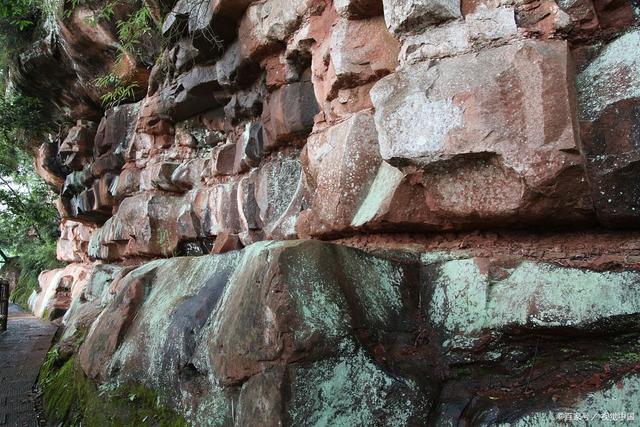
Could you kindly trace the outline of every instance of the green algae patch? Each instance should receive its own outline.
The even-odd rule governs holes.
[[[44,408],[50,425],[93,426],[172,426],[179,427],[188,425],[185,420],[171,409],[163,405],[155,392],[141,385],[121,386],[113,390],[101,389],[85,376],[76,361],[75,356],[63,362],[57,349],[49,352],[41,370],[38,383],[43,392]]]
[[[510,270],[506,279],[493,280],[477,266],[473,258],[444,262],[439,267],[432,298],[427,313],[432,321],[459,342],[477,336],[488,330],[499,330],[511,326],[539,328],[593,327],[605,319],[617,319],[622,322],[623,317],[637,314],[640,310],[640,293],[635,285],[640,278],[636,272],[600,272],[555,266],[548,264],[525,262]]]
[[[321,426],[338,426],[342,427],[376,425],[403,426],[416,424],[416,415],[422,411],[418,387],[411,381],[391,376],[375,364],[361,349],[355,350],[352,342],[344,342],[341,346],[345,354],[339,357],[316,362],[309,366],[296,368],[293,385],[294,395],[289,412],[292,425]]]

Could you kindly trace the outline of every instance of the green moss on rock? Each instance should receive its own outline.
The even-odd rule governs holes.
[[[188,425],[185,420],[171,409],[163,405],[155,392],[141,385],[132,385],[120,386],[114,389],[99,388],[85,376],[76,361],[75,356],[65,361],[61,360],[58,350],[54,349],[48,354],[40,373],[39,384],[43,391],[44,407],[50,424],[97,426],[169,426],[176,427]]]

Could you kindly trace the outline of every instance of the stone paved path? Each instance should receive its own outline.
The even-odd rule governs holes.
[[[0,427],[9,426],[38,426],[32,389],[37,377],[40,367],[51,344],[53,336],[56,330],[56,326],[23,312],[16,305],[11,305],[9,311],[8,328],[7,332],[0,334]]]

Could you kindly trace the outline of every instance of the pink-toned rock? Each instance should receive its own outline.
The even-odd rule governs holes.
[[[110,213],[115,203],[114,195],[111,193],[111,189],[115,179],[116,179],[116,175],[108,173],[93,182],[92,188],[94,196],[94,204],[93,209],[96,211],[102,211]]]
[[[61,235],[57,242],[57,248],[56,253],[57,257],[60,261],[71,262],[89,262],[88,251],[88,247],[91,237],[95,230],[95,226],[78,222],[72,220],[62,219],[60,226]]]
[[[91,173],[96,177],[100,177],[108,173],[118,173],[124,165],[124,160],[120,154],[116,154],[112,152],[106,152],[95,159],[91,164]]]
[[[89,335],[78,353],[79,363],[86,375],[94,379],[103,378],[110,357],[120,343],[138,308],[142,304],[145,294],[145,288],[148,284],[149,275],[141,274],[134,276],[127,276],[126,280],[115,281],[112,285],[121,288],[113,304],[98,317],[97,321],[104,326]]]
[[[383,17],[377,17],[369,19],[355,21],[343,19],[339,19],[332,30],[330,45],[330,56],[335,80],[331,82],[330,89],[325,99],[331,100],[335,98],[339,89],[355,87],[378,79],[394,71],[396,67],[398,55],[400,48],[398,41],[387,31]]]
[[[65,181],[64,175],[60,169],[60,165],[55,162],[56,157],[54,144],[44,143],[38,149],[34,160],[36,172],[48,184],[58,190],[62,189]]]
[[[293,3],[287,0],[268,0],[261,2],[256,2],[248,8],[240,23],[238,31],[238,38],[240,42],[240,48],[244,57],[254,60],[260,61],[268,55],[279,50],[284,42],[294,33],[304,18],[323,6],[321,1],[315,0],[301,0]]]
[[[91,161],[92,150],[97,128],[96,124],[92,122],[83,120],[78,120],[76,126],[72,127],[64,141],[59,146],[58,151],[61,157],[63,164],[74,170],[82,170],[85,165]]]
[[[329,128],[318,134],[314,134],[308,139],[303,157],[306,181],[310,188],[311,209],[304,211],[297,225],[298,233],[303,236],[324,235],[343,232],[349,228],[355,215],[365,198],[378,170],[381,160],[375,124],[371,113],[358,113],[342,123]]]
[[[407,67],[377,83],[371,92],[376,111],[375,116],[382,158],[397,166],[412,164],[422,170],[412,174],[411,181],[419,185],[424,198],[422,217],[429,227],[439,223],[445,228],[460,226],[487,226],[491,224],[533,223],[545,220],[576,223],[593,221],[593,213],[577,145],[575,102],[571,84],[573,76],[565,42],[537,42],[527,41],[474,54],[443,60],[437,64],[422,63]]]
[[[130,168],[125,168],[120,174],[114,184],[114,197],[119,201],[128,196],[132,195],[139,190],[140,186],[140,172],[138,169]]]
[[[136,104],[128,104],[112,108],[106,111],[104,118],[101,121],[96,133],[94,145],[94,157],[99,158],[97,157],[108,152],[119,146],[123,147],[127,146],[135,130],[137,118],[142,104],[138,103]]]
[[[72,299],[77,297],[82,291],[86,285],[89,279],[93,268],[93,264],[71,264],[65,268],[50,270],[41,273],[38,278],[40,288],[38,292],[34,292],[29,300],[29,306],[35,316],[52,320],[62,316],[70,306]]]
[[[243,247],[239,237],[234,234],[222,233],[217,236],[212,250],[212,254],[220,254],[228,252],[242,249]]]
[[[197,158],[181,164],[175,169],[171,177],[171,181],[176,187],[182,191],[187,191],[199,185],[205,170],[209,168],[210,160],[208,159]]]
[[[181,197],[149,193],[143,193],[124,199],[113,217],[102,226],[92,237],[89,248],[89,255],[94,258],[101,259],[116,259],[122,256],[169,256],[175,252],[181,239],[190,240],[196,239],[197,235],[191,216],[191,208],[189,202]]]
[[[261,66],[265,70],[266,76],[265,78],[266,80],[265,84],[269,90],[274,90],[283,85],[286,84],[286,69],[285,65],[281,59],[279,55],[274,55],[267,58],[262,62]]]
[[[234,175],[236,159],[236,144],[232,142],[229,142],[213,150],[211,164],[213,175]]]
[[[317,102],[315,98],[313,84],[309,81],[287,84],[271,94],[264,109],[262,117],[264,128],[264,145],[267,150],[276,149],[282,142],[298,138],[304,138],[312,129],[314,122],[314,117],[319,111]]]
[[[180,165],[180,163],[174,162],[162,162],[157,165],[151,179],[151,183],[154,188],[160,190],[170,192],[180,192],[179,187],[172,181],[172,177],[174,173]]]

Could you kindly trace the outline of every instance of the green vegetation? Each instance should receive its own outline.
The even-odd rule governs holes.
[[[37,278],[41,271],[61,266],[55,256],[55,242],[58,236],[57,224],[59,219],[57,212],[52,203],[55,196],[53,192],[36,173],[33,159],[35,141],[43,141],[52,126],[36,101],[10,92],[0,99],[0,256],[5,263],[11,256],[19,256],[21,271],[18,281],[18,285],[12,296],[12,300],[25,308],[31,292],[38,288]]]
[[[0,0],[0,259],[5,261],[14,256],[20,257],[21,274],[12,296],[13,301],[25,307],[33,290],[38,288],[37,278],[41,271],[61,266],[55,256],[55,242],[58,237],[58,214],[52,203],[56,196],[44,181],[36,173],[33,158],[38,147],[44,140],[53,143],[58,125],[52,115],[38,100],[27,97],[18,92],[11,83],[13,64],[25,48],[44,34],[43,23],[60,10],[61,0]],[[115,19],[122,7],[130,8],[129,3],[122,0],[72,0],[64,2],[64,14],[60,19],[68,19],[75,8],[80,6],[94,8],[93,19],[95,24],[104,21],[115,22],[120,43],[118,51],[117,63],[126,64],[139,61],[156,29],[149,10],[142,0],[137,0],[134,4],[135,11],[123,19]],[[118,70],[96,79],[96,85],[105,91],[102,101],[105,106],[110,107],[135,98],[138,84],[133,78]],[[127,69],[123,64],[120,69]]]
[[[55,241],[58,236],[58,214],[52,203],[55,196],[51,190],[36,173],[33,159],[36,148],[42,142],[50,139],[49,134],[57,127],[53,119],[44,109],[38,100],[24,96],[13,88],[11,81],[12,65],[15,59],[38,34],[39,24],[45,16],[49,15],[53,2],[49,0],[0,0],[0,235],[0,262],[6,262],[11,256],[20,256],[20,273],[17,286],[12,295],[13,301],[25,307],[32,291],[38,287],[37,277],[41,271],[61,266],[55,257]]]
[[[49,352],[40,373],[39,384],[43,392],[45,410],[51,424],[58,422],[65,425],[102,426],[137,426],[146,425],[179,427],[188,425],[183,418],[170,409],[161,404],[159,398],[155,392],[141,385],[122,386],[113,390],[99,389],[83,374],[74,356],[65,361],[59,351],[55,349]]]
[[[137,8],[124,19],[116,19],[116,12],[118,7],[129,2],[124,0],[109,0],[105,2],[101,2],[94,0],[72,0],[70,7],[65,12],[66,17],[71,16],[75,8],[82,6],[94,9],[90,24],[97,25],[101,22],[115,22],[119,43],[116,64],[123,64],[140,61],[146,54],[150,47],[148,42],[159,36],[160,30],[158,26],[154,21],[150,10],[146,3],[139,0],[134,3]],[[105,109],[118,105],[123,102],[135,99],[136,92],[139,88],[139,84],[129,76],[111,72],[98,77],[94,82],[96,86],[107,91],[100,98]],[[157,53],[155,47],[151,46],[155,57]]]

